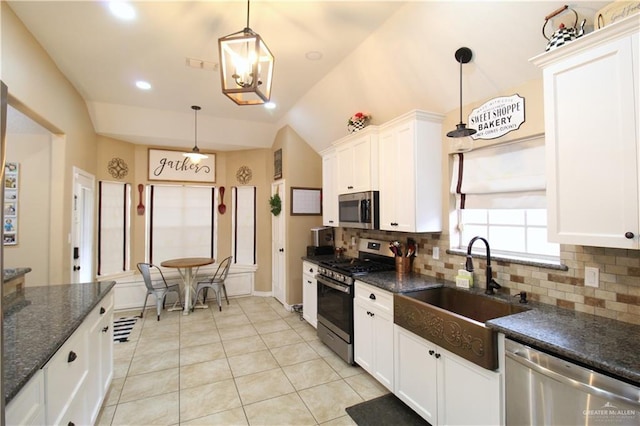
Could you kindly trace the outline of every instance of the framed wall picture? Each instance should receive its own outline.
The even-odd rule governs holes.
[[[12,245],[17,245],[18,241],[18,204],[19,182],[19,163],[13,162],[6,162],[5,167],[4,194],[4,204],[3,219],[4,239],[3,243],[5,246]]]
[[[280,179],[283,177],[282,174],[282,149],[279,149],[274,152],[274,179]]]
[[[301,188],[291,187],[291,215],[322,215],[322,190],[319,188]]]
[[[196,163],[183,155],[184,151],[148,149],[148,179],[151,181],[177,181],[186,182],[215,183],[215,154],[211,153],[205,153],[209,158],[202,159]]]

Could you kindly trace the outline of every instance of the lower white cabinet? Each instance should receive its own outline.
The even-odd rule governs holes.
[[[112,328],[114,299],[114,293],[112,289],[89,314],[82,323],[55,353],[42,369],[38,371],[11,401],[6,408],[6,425],[83,425],[95,423],[101,407],[109,389],[113,375],[113,332]]]
[[[44,373],[40,369],[10,402],[7,406],[5,412],[5,424],[9,426],[19,425],[26,426],[45,425],[45,419]]]
[[[414,410],[432,425],[450,424],[461,425],[492,425],[503,424],[502,415],[501,373],[484,369],[394,324],[395,344],[395,377],[394,394]]]
[[[392,392],[394,387],[393,315],[393,295],[389,292],[356,280],[355,284],[354,307],[354,354],[356,363],[370,374]]]
[[[315,277],[317,270],[317,265],[303,260],[303,274],[302,278],[303,294],[303,318],[314,327],[317,328],[317,282]]]
[[[114,298],[112,292],[104,298],[100,304],[92,311],[85,321],[89,327],[88,333],[89,349],[89,372],[87,383],[87,407],[92,425],[96,420],[105,397],[109,389],[113,375],[113,318]]]

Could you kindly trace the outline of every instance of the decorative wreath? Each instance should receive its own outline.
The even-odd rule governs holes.
[[[107,168],[111,176],[117,179],[121,179],[125,177],[128,173],[128,167],[125,161],[120,158],[115,157],[109,161]]]
[[[271,213],[275,216],[277,216],[281,213],[282,205],[281,198],[280,198],[278,193],[276,193],[269,199],[270,209]]]

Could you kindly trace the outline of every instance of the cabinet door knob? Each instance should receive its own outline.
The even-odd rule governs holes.
[[[105,333],[108,331],[109,327],[110,326],[105,326],[104,328],[103,326],[102,332]]]
[[[436,353],[435,356],[438,360],[441,356],[441,354],[440,353]]]
[[[633,232],[626,232],[625,234],[625,238],[629,239],[633,239],[635,235],[634,234]]]
[[[75,426],[75,423],[71,421],[69,421],[68,424],[68,426]]]
[[[100,312],[101,315],[105,313],[106,311],[104,307],[101,307],[99,312]]]
[[[429,355],[434,355],[435,351],[433,350],[429,350]]]
[[[77,359],[77,355],[74,351],[70,351],[68,355],[68,359],[67,360],[69,364]]]
[[[376,298],[375,294],[371,293],[369,297],[371,300],[376,300]]]

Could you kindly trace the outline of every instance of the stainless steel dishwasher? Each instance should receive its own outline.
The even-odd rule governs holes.
[[[505,339],[506,366],[505,375],[506,425],[549,425],[558,426],[629,425],[638,426],[640,422],[640,388],[630,384],[572,363],[511,340]]]

